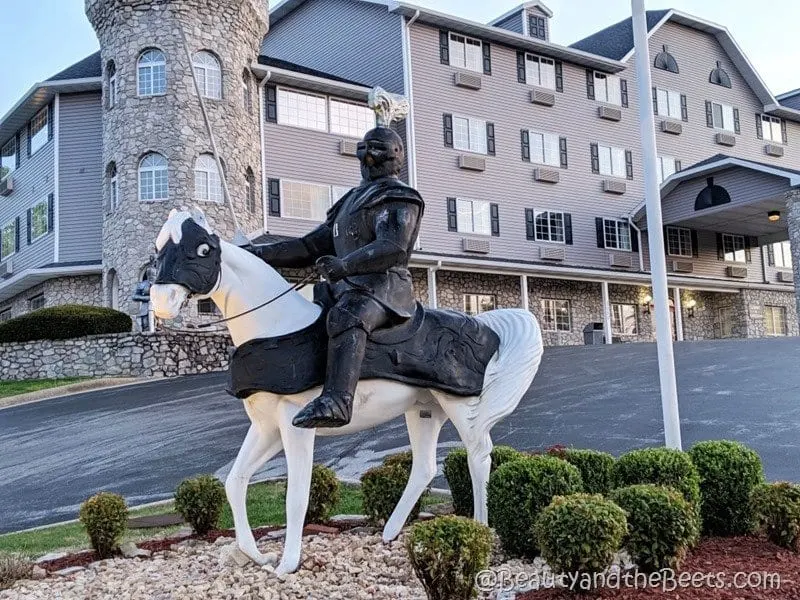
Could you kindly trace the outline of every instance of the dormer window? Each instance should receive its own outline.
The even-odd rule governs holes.
[[[532,14],[528,14],[528,30],[530,36],[538,39],[545,40],[547,39],[546,30],[546,24],[545,17]]]
[[[669,53],[667,45],[664,45],[662,51],[656,55],[654,62],[654,68],[664,70],[678,74],[679,70],[677,62],[673,56]]]
[[[728,88],[732,88],[731,80],[728,74],[722,67],[720,61],[716,61],[716,67],[711,71],[709,79],[710,83],[724,87]]]

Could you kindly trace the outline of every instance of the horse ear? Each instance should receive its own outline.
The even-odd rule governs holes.
[[[190,212],[192,219],[199,225],[205,229],[210,233],[212,232],[209,224],[202,209],[198,206],[194,205]]]
[[[173,218],[178,213],[177,209],[173,208],[170,212],[168,216],[168,220]]]

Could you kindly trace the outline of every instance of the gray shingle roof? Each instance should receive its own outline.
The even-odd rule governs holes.
[[[101,57],[99,49],[98,51],[49,78],[48,81],[52,81],[78,79],[100,77],[102,73],[101,64]]]
[[[258,64],[284,69],[335,81],[365,87],[370,87],[365,84],[340,77],[321,71],[308,67],[262,54],[258,58]]]
[[[571,48],[602,56],[614,60],[621,60],[634,48],[634,40],[632,22],[630,17],[570,45]],[[664,16],[668,13],[670,9],[648,11],[646,12],[648,32],[652,30]]]
[[[796,170],[779,165],[750,160],[720,153],[681,169],[683,171],[705,166],[711,164],[728,159],[734,159],[757,166],[765,167],[799,175],[800,175],[800,170]]]

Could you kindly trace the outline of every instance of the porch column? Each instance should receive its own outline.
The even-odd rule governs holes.
[[[520,275],[520,283],[522,302],[522,306],[527,312],[529,309],[528,281],[527,275]]]
[[[798,318],[800,319],[800,189],[791,189],[785,196],[787,204],[787,222],[793,269],[796,300]]]
[[[681,295],[680,288],[676,287],[673,290],[673,299],[675,315],[676,341],[684,341],[684,332],[682,314]]]
[[[437,296],[437,284],[436,275],[437,267],[429,267],[427,271],[428,296],[429,296],[428,302],[430,308],[435,309],[438,307]]]
[[[608,282],[605,281],[601,282],[602,300],[605,344],[612,344],[613,342],[612,322],[611,313],[611,308],[609,296],[609,289]]]

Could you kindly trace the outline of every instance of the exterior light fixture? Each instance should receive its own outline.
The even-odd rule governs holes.
[[[779,210],[773,210],[768,212],[768,220],[771,222],[776,222],[780,220],[781,214]]]
[[[652,296],[648,294],[643,297],[642,302],[642,310],[643,314],[648,315],[650,314],[650,308],[653,301]]]
[[[697,307],[697,303],[696,299],[690,299],[690,300],[686,302],[685,306],[687,310],[687,315],[689,318],[693,318],[695,316],[694,312],[696,305]]]

